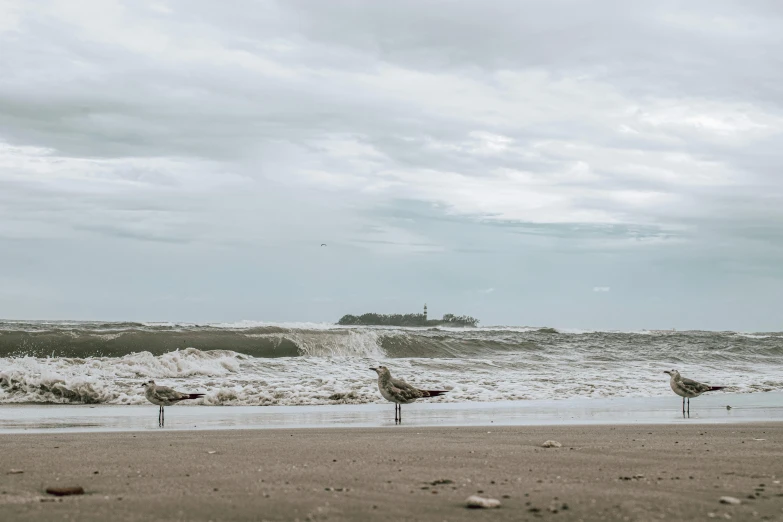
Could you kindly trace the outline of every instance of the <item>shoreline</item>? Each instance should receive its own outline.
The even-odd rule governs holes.
[[[690,417],[682,417],[680,397],[607,398],[451,403],[421,401],[403,407],[403,427],[538,426],[599,426],[656,424],[667,425],[711,424],[715,425],[783,421],[783,391],[747,394],[717,393],[692,400]],[[392,403],[284,406],[226,406],[178,405],[166,408],[166,431],[240,430],[361,428],[381,428],[394,426]],[[159,430],[157,423],[157,407],[153,405],[0,404],[0,433],[139,432]]]
[[[556,520],[560,521],[692,519],[779,520],[783,513],[783,468],[783,422],[765,424],[589,426],[434,427],[183,431],[29,434],[25,436],[0,435],[4,456],[0,479],[0,518],[7,520],[254,520],[349,521],[372,520]],[[471,495],[497,498],[503,506],[493,510],[466,510],[465,499]],[[83,486],[85,495],[56,499],[43,491],[50,486]],[[559,440],[561,448],[542,448],[545,440]],[[737,498],[740,505],[721,504],[723,495]],[[7,474],[13,468],[24,473]]]

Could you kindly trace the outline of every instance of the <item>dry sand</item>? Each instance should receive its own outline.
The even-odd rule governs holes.
[[[67,520],[91,521],[148,520],[433,520],[437,521],[532,520],[585,521],[600,520],[783,520],[783,424],[745,425],[589,426],[268,430],[0,435],[0,521]],[[474,494],[500,499],[501,509],[466,510],[465,499]],[[56,499],[43,492],[48,486],[83,486],[86,495]],[[563,443],[561,448],[542,449],[541,444],[549,438]],[[719,498],[728,495],[742,500],[740,505],[720,504]],[[22,469],[22,474],[7,474],[12,469]]]

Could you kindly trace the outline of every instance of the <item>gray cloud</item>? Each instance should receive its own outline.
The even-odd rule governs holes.
[[[682,308],[703,307],[704,316],[682,315],[704,327],[723,327],[698,280],[680,278],[701,265],[717,294],[753,296],[758,283],[780,285],[783,165],[783,72],[774,50],[783,45],[783,9],[775,2],[698,1],[653,3],[552,1],[548,2],[285,2],[236,0],[230,8],[205,0],[144,2],[55,0],[38,3],[4,2],[0,17],[0,157],[0,248],[9,253],[0,268],[14,275],[14,297],[24,288],[66,288],[47,275],[47,262],[32,272],[19,265],[32,249],[44,260],[54,244],[76,249],[64,257],[92,266],[97,258],[78,257],[110,243],[117,252],[145,252],[154,260],[166,255],[225,281],[225,291],[202,278],[161,290],[160,296],[193,292],[180,311],[158,306],[150,316],[209,319],[227,309],[227,318],[330,319],[341,316],[338,306],[373,308],[380,292],[389,306],[439,297],[488,322],[523,322],[513,295],[537,295],[540,308],[526,311],[539,321],[570,326],[672,326],[671,307],[648,297],[676,282],[692,292],[678,293]],[[251,305],[227,274],[215,274],[207,263],[236,258],[236,273],[255,278],[258,260],[274,258],[281,282],[271,305]],[[597,278],[613,288],[637,288],[638,294],[612,291],[612,298],[586,314],[566,288],[591,288]],[[67,306],[76,297],[65,297],[50,308],[28,299],[26,315],[108,309],[87,302],[104,298],[84,292],[82,308]],[[764,318],[738,306],[735,327],[765,327]],[[490,302],[458,301],[478,288],[498,288]],[[131,303],[145,303],[145,293],[116,283]],[[21,313],[0,295],[0,317]],[[782,304],[773,293],[763,293],[759,308]],[[317,264],[309,244],[330,243]],[[623,283],[635,277],[649,277],[650,287]],[[168,265],[150,263],[145,270],[166,274]],[[136,313],[131,304],[115,308],[118,316]],[[627,311],[632,300],[639,300],[639,318]],[[119,257],[115,269],[138,273]],[[89,270],[77,277],[89,288]],[[572,298],[574,309],[559,306]]]

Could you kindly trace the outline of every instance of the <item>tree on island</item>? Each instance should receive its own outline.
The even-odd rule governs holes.
[[[386,326],[404,326],[411,327],[434,326],[448,326],[475,327],[480,323],[478,319],[465,315],[445,314],[441,320],[427,320],[425,314],[388,314],[367,313],[357,316],[349,314],[345,315],[339,320],[337,324],[342,325],[363,325]]]

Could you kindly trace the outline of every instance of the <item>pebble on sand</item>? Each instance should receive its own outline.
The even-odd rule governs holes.
[[[24,473],[24,471],[20,469],[10,469],[8,472],[8,474],[20,474]]]
[[[560,442],[552,440],[546,440],[542,445],[542,447],[547,448],[553,447],[558,448],[562,447],[562,445]]]
[[[740,500],[734,497],[728,496],[724,496],[719,499],[720,503],[726,504],[737,505],[741,504]]]
[[[46,493],[58,496],[76,495],[80,495],[84,494],[84,489],[80,486],[75,486],[71,487],[50,487],[46,489]]]
[[[446,479],[439,479],[429,483],[434,486],[446,484],[452,484],[453,482],[452,480]]]
[[[499,508],[501,504],[499,500],[495,499],[481,497],[476,495],[472,495],[466,499],[466,504],[468,508]]]

